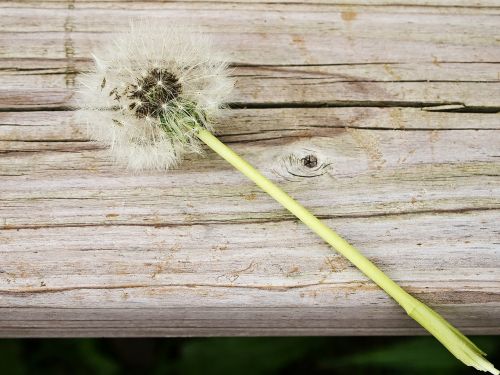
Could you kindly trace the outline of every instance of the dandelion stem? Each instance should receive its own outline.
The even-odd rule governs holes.
[[[451,353],[468,366],[472,366],[481,371],[488,371],[494,374],[499,374],[492,364],[483,357],[484,353],[441,316],[424,304],[409,294],[397,284],[354,247],[327,226],[320,220],[242,158],[208,131],[200,127],[196,133],[198,138],[288,210],[319,236],[350,261],[389,295],[402,306],[405,311],[440,341]]]

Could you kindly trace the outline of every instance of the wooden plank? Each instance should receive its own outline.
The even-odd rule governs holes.
[[[452,211],[499,208],[498,165],[495,159],[498,143],[492,130],[478,137],[475,131],[465,131],[466,141],[451,132],[437,133],[408,132],[408,136],[391,136],[390,132],[362,131],[357,129],[314,140],[279,137],[267,142],[252,142],[247,145],[234,145],[237,150],[246,155],[265,173],[279,182],[294,196],[322,216],[354,216],[375,215],[382,210],[387,214],[426,211]],[[111,166],[104,150],[97,150],[88,143],[50,142],[38,144],[17,142],[2,157],[2,206],[0,210],[5,228],[100,224],[109,223],[106,210],[117,213],[112,222],[139,225],[152,222],[156,225],[166,225],[231,220],[235,222],[253,220],[290,219],[290,215],[267,199],[253,201],[251,213],[242,200],[263,196],[258,190],[213,155],[202,161],[193,158],[167,178],[159,173],[146,173],[142,179],[130,177],[128,172],[122,168]],[[468,151],[462,158],[451,158],[444,147],[450,143],[452,152]],[[316,158],[318,164],[313,168],[306,167],[302,159],[307,156]],[[333,190],[336,196],[334,211],[328,203]],[[150,205],[155,198],[164,203],[159,207]],[[426,144],[430,136],[438,138],[432,145]],[[466,147],[475,142],[483,142],[482,147]],[[215,184],[214,191],[207,192],[207,184]],[[315,184],[314,195],[310,194],[312,178]],[[48,216],[43,209],[49,209],[54,213]],[[20,175],[24,182],[21,188],[18,183]],[[405,151],[391,153],[397,147]],[[71,164],[69,172],[64,160]]]
[[[418,12],[402,8],[373,8],[353,7],[348,18],[343,7],[313,7],[308,12],[303,9],[290,9],[286,4],[270,11],[261,5],[256,9],[230,5],[225,9],[210,9],[202,5],[195,8],[179,9],[156,3],[154,9],[140,12],[120,6],[115,9],[25,9],[7,8],[3,10],[6,21],[0,29],[0,53],[5,57],[32,58],[87,58],[93,46],[98,45],[112,31],[127,29],[129,19],[139,17],[164,19],[166,23],[173,19],[180,23],[194,22],[206,32],[212,34],[216,45],[228,53],[235,62],[258,64],[319,64],[395,62],[464,61],[496,62],[500,61],[500,48],[497,31],[499,12],[494,10],[483,12],[474,8],[470,11],[458,10],[450,12],[445,8],[426,8]]]
[[[456,8],[477,9],[487,8],[487,9],[500,7],[498,0],[420,0],[358,0],[354,1],[332,0],[317,0],[311,3],[304,2],[303,0],[271,0],[267,1],[263,4],[261,0],[186,0],[179,2],[165,2],[154,0],[147,1],[123,0],[109,0],[105,1],[89,0],[64,0],[24,1],[0,1],[1,8],[76,8],[112,8],[145,9],[162,7],[177,8],[183,8],[190,7],[197,9],[201,7],[205,8],[230,7],[251,7],[262,6],[269,7],[287,5],[295,7],[300,7],[309,11],[319,6],[323,7],[328,6],[343,7],[347,8],[355,6],[376,7],[399,7],[411,12],[413,8],[431,8],[440,7],[452,9]]]
[[[179,4],[154,4],[158,9],[144,11],[140,16],[180,20],[185,22],[192,17],[209,33],[214,34],[216,45],[227,51],[236,65],[249,64],[254,66],[237,67],[234,73],[238,78],[238,87],[233,99],[237,105],[271,103],[318,103],[330,105],[399,105],[422,106],[455,104],[467,107],[486,107],[489,112],[499,109],[499,75],[500,47],[497,36],[497,26],[500,14],[490,10],[483,14],[475,8],[450,12],[437,8],[413,11],[405,7],[387,7],[379,8],[354,7],[355,19],[345,20],[343,7],[313,5],[306,17],[303,10],[286,6],[270,11],[257,4],[241,7],[227,6],[223,9],[212,10],[189,3],[185,5],[194,9],[181,9]],[[5,9],[7,21],[0,30],[1,74],[0,83],[5,88],[0,101],[6,109],[60,108],[69,105],[76,76],[80,71],[89,69],[91,48],[107,38],[110,30],[125,29],[129,19],[138,13],[118,5],[115,9],[84,8],[78,10],[78,16],[69,16],[68,9]],[[458,32],[461,36],[458,41],[450,42]],[[42,68],[33,72],[33,66]],[[483,95],[486,90],[492,94]]]
[[[276,66],[237,67],[232,70],[237,82],[231,101],[233,106],[306,105],[314,105],[345,106],[349,105],[378,106],[412,106],[417,107],[453,105],[463,108],[471,107],[477,110],[496,112],[500,111],[500,89],[498,71],[500,64],[464,64],[460,63],[434,64],[399,64],[323,66],[284,67]],[[24,68],[6,69],[0,73],[0,85],[6,88],[0,95],[0,109],[47,109],[76,106],[80,104],[72,100],[77,66],[71,73],[67,73],[67,67],[45,68],[35,72],[21,70]]]
[[[499,87],[500,46],[497,29],[500,13],[498,1],[431,0],[427,1],[360,0],[354,3],[318,1],[313,4],[297,2],[161,2],[89,1],[1,2],[0,49],[0,312],[0,336],[107,336],[423,334],[422,330],[364,276],[213,153],[187,157],[182,166],[168,173],[146,172],[134,174],[110,162],[105,147],[89,141],[83,125],[74,119],[72,94],[77,76],[91,68],[90,51],[116,28],[124,30],[131,15],[184,22],[193,17],[230,55],[237,86],[220,127],[220,137],[364,252],[388,274],[469,334],[500,334],[499,231],[500,188]]]
[[[451,130],[498,130],[500,126],[497,114],[479,113],[471,113],[440,111],[444,107],[416,108],[393,108],[339,107],[299,108],[232,109],[224,111],[223,117],[218,129],[220,135],[230,142],[258,139],[265,140],[275,132],[287,137],[301,135],[305,137],[323,136],[338,129],[362,129],[403,131],[422,130],[432,134],[436,131]],[[0,141],[23,142],[31,141],[44,142],[58,141],[85,142],[89,140],[86,132],[85,125],[77,121],[72,111],[20,111],[18,112],[0,112]],[[6,151],[9,144],[5,143],[2,151]],[[392,135],[399,134],[392,131]]]
[[[28,307],[0,309],[3,336],[11,337],[26,336],[44,337],[115,336],[121,337],[140,336],[238,336],[261,335],[273,336],[282,335],[285,330],[291,335],[347,335],[414,334],[419,335],[423,333],[411,320],[405,317],[399,309],[368,306],[361,308],[349,308],[334,306],[323,307],[318,305],[308,307],[282,307],[256,308],[252,306],[212,308],[214,307],[179,308],[168,306],[155,308],[142,306],[127,309],[117,308],[78,308]],[[453,323],[462,327],[464,332],[471,334],[484,332],[491,328],[483,322],[489,322],[497,317],[484,314],[485,310],[471,305],[440,308],[444,315],[449,317],[451,312],[458,317],[451,319]],[[467,326],[467,321],[474,321],[473,326]],[[61,320],[54,325],[54,316]],[[161,294],[163,290],[155,289]]]
[[[286,296],[272,302],[266,294],[258,295],[258,290],[319,289],[336,293],[353,292],[348,285],[368,293],[376,298],[382,298],[383,293],[345,260],[336,254],[306,229],[292,220],[277,220],[265,224],[250,219],[245,223],[212,220],[192,225],[176,225],[120,223],[119,214],[113,213],[107,216],[107,224],[90,222],[83,227],[67,223],[63,231],[58,227],[18,229],[9,228],[2,232],[2,277],[6,283],[0,290],[4,302],[24,304],[27,299],[49,305],[56,300],[61,307],[70,307],[73,302],[63,296],[78,290],[87,295],[97,293],[102,289],[138,289],[158,286],[186,288],[225,289],[255,289],[255,298],[261,299],[264,306],[294,305],[294,301]],[[495,236],[499,235],[494,220],[496,213],[492,210],[478,210],[465,213],[423,213],[327,219],[328,223],[361,247],[394,278],[422,295],[429,293],[430,303],[457,304],[474,302],[473,295],[465,292],[479,289],[476,302],[499,302],[498,283],[495,267]],[[183,297],[155,295],[161,305],[185,306],[188,294]],[[130,307],[127,302],[111,299],[100,307]],[[230,296],[215,293],[213,298],[220,298],[224,304],[239,303]],[[351,305],[352,300],[324,300],[324,304]],[[91,295],[81,306],[92,307]],[[206,306],[217,305],[217,300],[209,299]],[[388,298],[383,304],[393,305]],[[426,291],[429,280],[433,285]],[[188,305],[197,304],[194,298]],[[362,235],[370,227],[369,234]]]
[[[21,312],[25,306],[33,306],[18,315],[2,314],[2,335],[35,334],[96,334],[104,326],[112,335],[121,329],[133,334],[270,334],[275,333],[360,334],[383,332],[399,333],[418,332],[414,323],[406,319],[388,298],[342,259],[334,254],[303,227],[293,222],[260,224],[230,224],[230,237],[226,223],[184,227],[122,226],[67,228],[63,232],[58,228],[13,230],[4,232],[3,238],[8,250],[1,253],[10,260],[3,270],[5,286],[0,292],[2,304]],[[328,220],[330,224],[349,237],[364,239],[358,245],[393,277],[426,302],[441,306],[456,318],[459,324],[473,333],[498,333],[498,288],[493,241],[497,236],[494,212],[446,215],[436,218],[435,214],[398,217]],[[212,313],[202,316],[198,308],[200,301],[206,306],[212,306]],[[50,306],[57,306],[65,311],[55,315]],[[352,316],[353,304],[363,309]],[[295,233],[292,239],[289,235],[290,225]],[[481,228],[470,226],[484,221]],[[478,303],[489,308],[477,310]],[[318,325],[328,330],[319,333]],[[456,276],[450,278],[452,269]]]

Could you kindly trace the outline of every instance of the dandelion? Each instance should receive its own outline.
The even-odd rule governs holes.
[[[167,169],[178,164],[186,152],[201,152],[201,142],[205,144],[236,168],[287,209],[335,249],[348,259],[404,308],[406,312],[440,341],[451,353],[468,366],[495,374],[500,374],[493,365],[484,358],[485,354],[440,315],[405,291],[351,245],[215,137],[212,132],[233,84],[227,73],[227,61],[219,52],[212,49],[208,39],[198,34],[188,33],[179,28],[144,24],[132,26],[130,31],[95,53],[96,70],[81,78],[78,99],[80,118],[86,122],[91,136],[96,140],[108,144],[115,159],[126,162],[129,167],[136,170],[147,169]]]
[[[178,164],[186,152],[201,152],[200,141],[195,133],[198,128],[213,131],[213,126],[234,83],[227,73],[227,59],[211,47],[210,40],[199,33],[186,34],[181,27],[148,26],[145,21],[131,26],[131,30],[94,53],[95,71],[81,77],[77,100],[82,109],[78,111],[79,118],[85,122],[93,139],[110,145],[111,154],[117,161],[126,163],[132,170],[155,169],[167,169]]]

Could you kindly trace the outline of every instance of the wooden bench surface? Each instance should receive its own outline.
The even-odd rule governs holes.
[[[183,22],[194,20],[212,34],[217,47],[229,52],[237,85],[219,135],[224,141],[360,249],[395,280],[469,334],[500,334],[500,177],[500,0],[360,0],[352,4],[320,0],[313,3],[247,1],[216,2],[39,1],[0,1],[0,336],[326,335],[420,334],[424,332],[389,297],[264,193],[210,151],[205,158],[193,156],[172,172],[133,174],[109,161],[105,148],[88,140],[70,105],[77,75],[92,66],[90,51],[113,31],[126,29],[130,17],[152,17]]]

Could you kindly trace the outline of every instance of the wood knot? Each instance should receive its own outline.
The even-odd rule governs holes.
[[[317,166],[318,162],[317,157],[313,155],[309,154],[301,159],[302,162],[305,167],[310,168],[314,168]]]
[[[289,180],[298,180],[304,178],[309,178],[318,177],[328,172],[330,164],[324,161],[313,151],[308,149],[304,149],[284,156],[279,159],[278,166],[273,171],[278,175]]]

